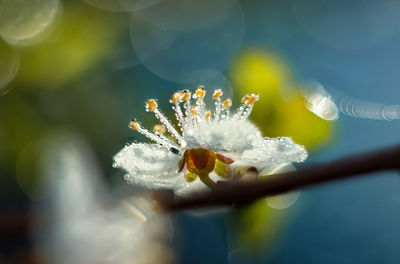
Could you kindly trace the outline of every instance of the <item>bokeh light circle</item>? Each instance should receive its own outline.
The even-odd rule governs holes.
[[[22,42],[36,37],[50,26],[54,20],[60,8],[60,0],[0,0],[0,33],[5,41],[11,44],[18,44]]]
[[[0,41],[0,94],[4,93],[6,90],[8,84],[13,80],[17,73],[19,69],[20,65],[20,57],[18,52]]]
[[[300,190],[295,190],[293,191],[287,192],[279,195],[273,196],[266,198],[266,202],[269,207],[274,209],[278,209],[280,210],[289,208],[294,205],[300,196],[301,192]],[[267,177],[269,176],[292,171],[296,170],[294,166],[291,164],[278,164],[280,165],[275,165],[264,168],[260,173],[259,176],[263,177]]]
[[[208,80],[225,69],[231,57],[241,45],[244,33],[244,22],[242,10],[238,2],[230,0],[210,1],[212,0],[198,1],[171,0],[162,2],[149,8],[132,13],[130,25],[131,33],[131,41],[139,59],[151,72],[164,79],[181,83],[190,83],[194,80]]]
[[[43,179],[39,176],[41,176],[41,169],[42,159],[46,149],[49,144],[50,140],[39,140],[30,143],[25,146],[19,154],[16,165],[16,179],[19,187],[22,192],[28,197],[32,199],[40,199],[43,195],[42,191],[43,183]]]
[[[373,1],[374,0],[354,1],[324,1],[314,0],[298,1],[292,0],[292,5],[294,13],[299,23],[304,30],[316,39],[331,47],[341,50],[353,50],[361,48],[368,48],[388,39],[396,34],[400,33],[400,2],[391,0]]]
[[[82,1],[95,7],[109,11],[120,12],[127,12],[141,9],[146,8],[155,4],[161,0],[82,0]]]

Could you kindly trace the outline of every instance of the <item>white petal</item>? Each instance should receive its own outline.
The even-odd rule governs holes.
[[[271,165],[275,165],[284,163],[299,162],[304,161],[307,157],[307,152],[303,146],[294,143],[291,138],[285,137],[281,137],[279,138],[266,138],[259,140],[255,140],[253,143],[253,148],[250,149],[243,152],[240,159],[233,164],[233,166],[256,166],[259,170]]]
[[[252,143],[258,139],[262,139],[259,129],[248,120],[224,120],[220,121],[213,121],[200,124],[193,130],[189,132],[185,139],[188,144],[188,148],[201,147],[218,152],[242,152],[247,149],[252,148]]]
[[[181,177],[173,187],[174,191],[175,189],[175,194],[182,197],[187,196],[194,192],[210,190],[198,177],[195,181],[189,183],[183,178],[185,177]]]
[[[127,171],[130,175],[125,179],[132,183],[139,184],[146,187],[153,188],[167,188],[173,186],[180,177],[184,177],[182,173],[178,173],[178,165],[181,158],[180,156],[172,153],[165,148],[155,144],[133,143],[125,147],[118,153],[114,156],[114,160],[117,166],[122,168]]]

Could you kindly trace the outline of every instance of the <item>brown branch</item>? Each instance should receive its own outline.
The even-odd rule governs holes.
[[[213,190],[206,192],[200,192],[194,193],[188,197],[173,197],[172,192],[158,192],[155,197],[160,203],[164,210],[168,212],[180,210],[224,206],[239,206],[247,204],[259,198],[281,194],[293,190],[317,184],[322,183],[359,176],[370,173],[381,171],[389,171],[400,170],[400,145],[388,148],[363,154],[356,155],[328,163],[315,165],[296,171],[272,176],[254,181],[236,181],[219,183]]]

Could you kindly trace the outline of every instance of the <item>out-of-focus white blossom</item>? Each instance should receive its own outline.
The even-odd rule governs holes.
[[[83,141],[76,137],[68,134],[50,141],[42,158],[43,162],[43,175],[46,180],[46,191],[50,198],[50,204],[45,205],[46,212],[38,210],[37,217],[38,230],[44,233],[36,238],[40,242],[41,248],[49,263],[132,263],[160,263],[160,259],[163,259],[162,263],[170,263],[172,259],[171,253],[166,245],[166,231],[171,229],[166,215],[161,216],[155,209],[152,203],[144,197],[127,197],[123,199],[117,199],[110,194],[114,193],[101,182],[101,173],[94,161],[93,156]],[[49,220],[47,216],[52,216]]]
[[[155,125],[152,132],[144,128],[134,119],[130,124],[130,128],[137,131],[156,142],[156,144],[138,143],[133,143],[124,147],[114,158],[114,166],[123,168],[129,173],[124,178],[130,183],[136,184],[151,188],[172,188],[179,194],[183,195],[194,189],[203,188],[205,184],[212,187],[218,179],[236,179],[251,171],[258,173],[266,167],[305,161],[307,153],[303,146],[295,144],[291,139],[286,137],[274,138],[264,138],[258,128],[247,119],[259,98],[256,94],[248,94],[242,98],[242,104],[235,112],[231,113],[232,102],[230,99],[222,100],[222,90],[214,91],[215,108],[213,112],[207,110],[204,100],[206,92],[203,86],[199,86],[193,94],[186,90],[175,93],[170,100],[178,122],[179,132],[158,108],[157,100],[151,99],[146,102],[146,110],[153,112],[162,124]]]

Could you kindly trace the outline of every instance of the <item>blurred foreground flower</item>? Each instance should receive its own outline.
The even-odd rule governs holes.
[[[187,90],[175,93],[170,101],[173,105],[181,132],[180,134],[171,123],[159,110],[156,100],[151,99],[146,102],[146,110],[154,113],[163,124],[155,126],[153,132],[148,131],[136,121],[130,122],[130,128],[139,132],[157,143],[155,144],[135,143],[125,146],[114,158],[116,167],[122,167],[130,174],[125,176],[128,182],[151,188],[172,188],[179,194],[183,195],[192,190],[202,188],[206,185],[210,187],[214,186],[219,177],[226,179],[237,179],[249,174],[257,174],[267,167],[294,162],[301,162],[306,159],[307,153],[303,146],[295,144],[291,139],[286,137],[276,138],[263,138],[259,130],[247,119],[251,112],[254,104],[258,99],[258,95],[250,94],[243,97],[242,104],[234,114],[229,113],[232,103],[231,99],[221,100],[222,90],[217,90],[212,94],[216,106],[214,112],[207,110],[204,100],[206,92],[203,86],[199,86],[193,95]],[[192,96],[196,103],[192,105],[191,100]],[[163,134],[168,130],[169,136]],[[182,102],[184,109],[180,108]]]
[[[160,258],[164,264],[171,262],[171,253],[165,244],[167,231],[171,232],[167,217],[159,215],[151,202],[143,197],[128,197],[121,200],[109,195],[113,193],[99,180],[101,174],[84,142],[72,133],[58,135],[48,142],[45,153],[42,157],[42,167],[46,186],[45,191],[49,194],[50,204],[44,207],[45,211],[37,210],[37,233],[36,240],[38,248],[50,263],[160,263]],[[115,193],[121,193],[120,189]]]

